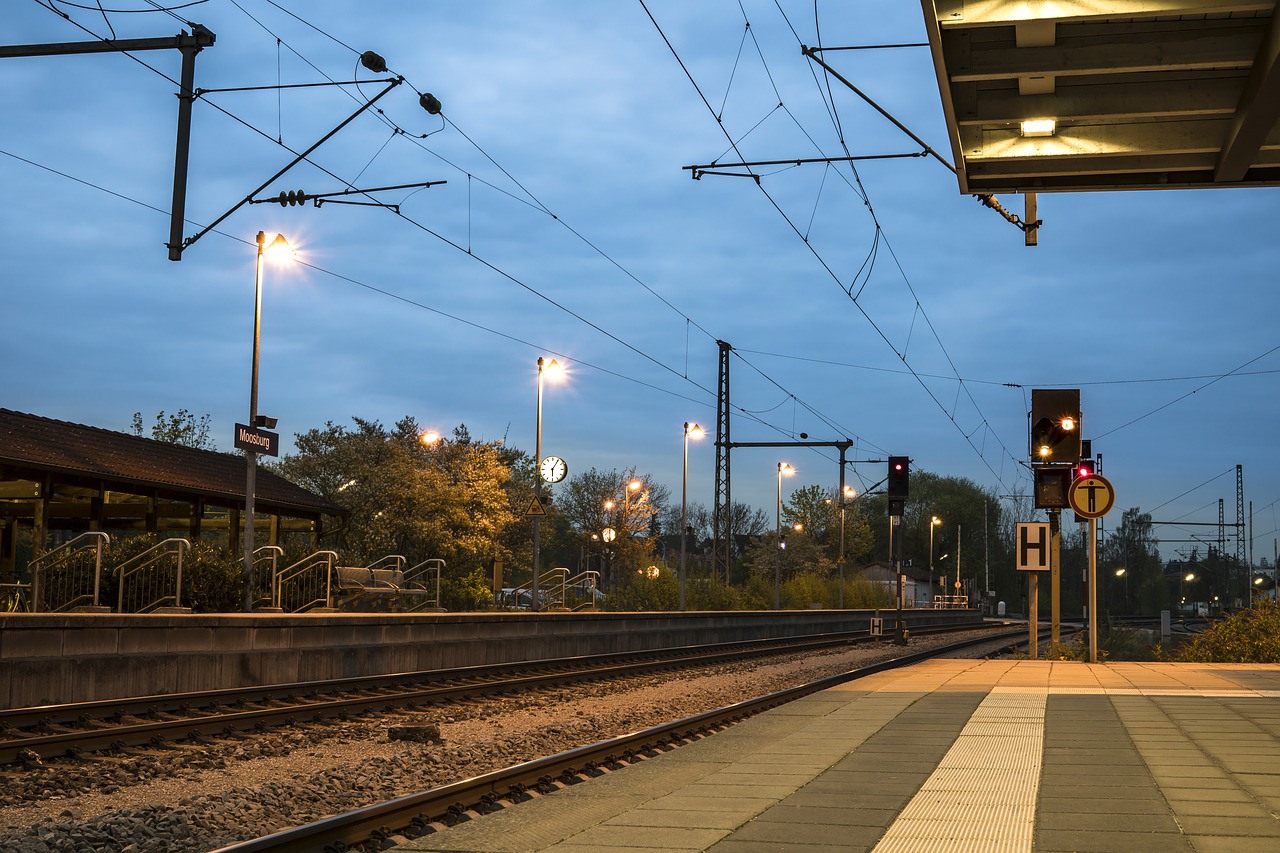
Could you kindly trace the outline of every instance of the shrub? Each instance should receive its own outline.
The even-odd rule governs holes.
[[[1176,653],[1178,660],[1194,662],[1253,663],[1280,663],[1280,604],[1269,598],[1257,602],[1253,608],[1240,611],[1222,619],[1193,639],[1183,644]]]

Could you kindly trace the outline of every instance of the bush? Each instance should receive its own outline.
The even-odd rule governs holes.
[[[469,573],[458,577],[451,577],[447,569],[441,583],[440,595],[441,599],[440,605],[445,609],[452,612],[484,610],[492,606],[494,602],[493,595],[483,568],[477,568]]]
[[[692,611],[725,611],[742,609],[741,598],[737,589],[727,584],[722,579],[693,579],[686,582],[686,608]]]
[[[611,611],[676,611],[679,606],[679,588],[676,573],[668,570],[661,570],[655,578],[639,573],[620,572],[604,600],[604,609]]]
[[[1193,639],[1183,644],[1176,653],[1177,660],[1192,662],[1249,663],[1280,663],[1280,604],[1270,599],[1261,599],[1252,609],[1243,610],[1222,619]]]
[[[810,609],[815,603],[821,608],[828,609],[833,606],[832,591],[830,585],[824,577],[810,573],[800,573],[782,583],[781,596],[781,605],[783,609]]]

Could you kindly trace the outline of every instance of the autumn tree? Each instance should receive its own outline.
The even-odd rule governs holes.
[[[297,452],[284,457],[272,467],[290,480],[329,499],[346,510],[339,543],[345,561],[367,563],[390,554],[401,554],[412,564],[427,558],[444,558],[451,574],[463,578],[479,567],[487,568],[495,558],[513,559],[508,533],[516,524],[521,489],[513,487],[512,464],[520,458],[497,442],[474,441],[463,425],[454,430],[453,437],[427,445],[420,440],[421,428],[408,416],[389,429],[376,422],[353,417],[354,429],[331,423],[295,437]]]

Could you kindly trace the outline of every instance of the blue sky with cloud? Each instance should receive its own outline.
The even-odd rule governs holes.
[[[716,339],[731,343],[735,441],[855,439],[854,459],[910,454],[916,467],[1025,494],[1026,415],[1031,387],[1080,387],[1087,428],[1125,507],[1140,506],[1165,520],[1216,521],[1219,497],[1234,522],[1235,465],[1242,462],[1258,557],[1272,555],[1280,490],[1275,440],[1280,191],[1273,189],[1041,195],[1041,245],[1026,249],[1019,231],[957,190],[954,176],[932,158],[761,168],[762,181],[708,175],[694,182],[683,166],[739,159],[764,160],[844,155],[914,153],[917,145],[802,55],[800,46],[923,42],[920,7],[896,2],[485,2],[481,3],[210,0],[168,13],[112,13],[35,0],[10,0],[2,33],[7,44],[172,36],[193,20],[218,36],[196,61],[196,87],[213,89],[391,78],[358,68],[358,53],[373,49],[405,80],[260,196],[447,180],[444,185],[379,194],[401,212],[360,205],[244,205],[172,263],[166,258],[180,55],[174,51],[0,60],[0,171],[8,201],[0,210],[4,291],[0,406],[108,428],[127,430],[133,411],[210,413],[219,447],[230,449],[232,425],[247,418],[255,233],[284,232],[303,263],[265,272],[260,410],[278,416],[284,436],[356,416],[390,423],[407,414],[438,430],[465,423],[474,435],[533,449],[535,359],[550,354],[570,364],[568,382],[546,389],[543,451],[566,457],[572,471],[637,467],[679,491],[681,423],[715,424]],[[208,93],[195,103],[185,235],[204,228],[386,86],[370,81],[356,86]],[[832,64],[910,129],[948,156],[936,81],[927,49],[833,53]],[[835,483],[835,458],[813,451],[742,451],[734,454],[734,497],[769,508],[779,458],[801,471],[787,486]],[[711,503],[714,451],[708,441],[691,449],[691,499]],[[876,482],[883,465],[856,465],[851,481]],[[426,90],[444,103],[443,120],[417,106]],[[125,0],[107,8],[154,9],[146,0]]]

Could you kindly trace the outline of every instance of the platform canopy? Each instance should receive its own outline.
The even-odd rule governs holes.
[[[961,191],[974,194],[1271,185],[1280,183],[1280,25],[1273,0],[921,0]]]

